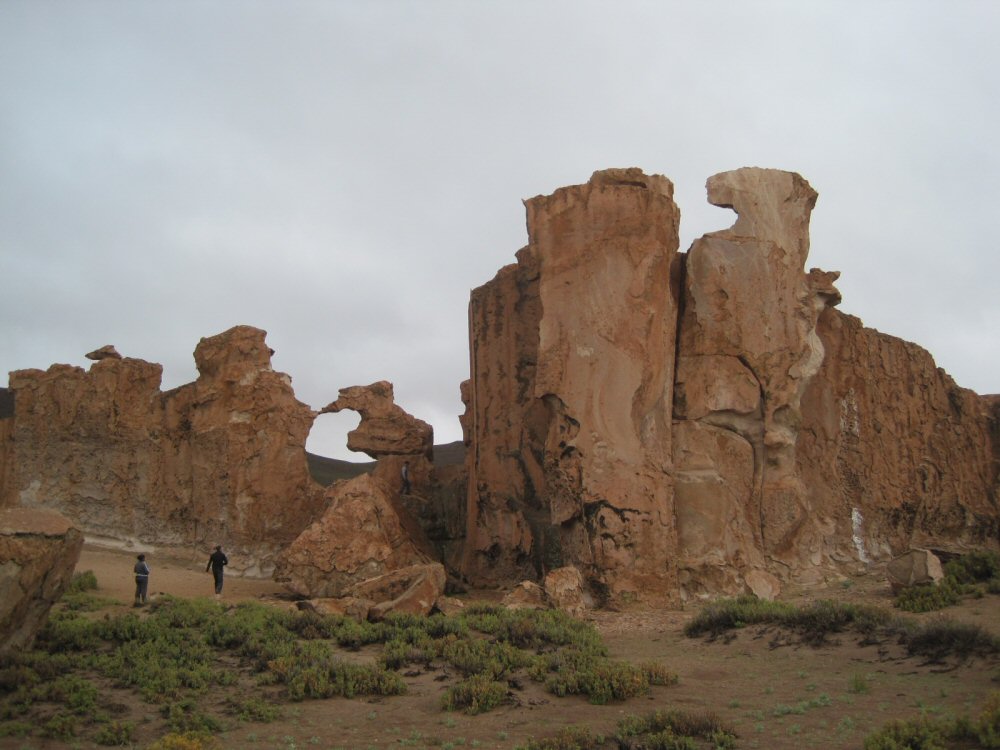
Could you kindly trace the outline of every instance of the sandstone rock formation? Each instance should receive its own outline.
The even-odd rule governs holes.
[[[71,579],[83,545],[83,536],[67,519],[54,511],[17,508],[0,509],[0,653],[29,647],[43,624],[51,607],[60,597]]]
[[[122,355],[118,352],[114,346],[109,344],[90,352],[85,355],[86,358],[94,361],[98,361],[109,358],[117,359],[121,359]]]
[[[194,353],[200,376],[195,382],[162,394],[159,389],[162,367],[139,359],[106,357],[97,361],[88,370],[55,364],[46,371],[24,370],[10,373],[14,417],[0,420],[3,505],[52,508],[63,513],[89,537],[124,544],[209,548],[219,542],[229,549],[234,568],[261,575],[271,572],[274,557],[316,517],[323,507],[322,489],[308,475],[304,447],[314,415],[310,408],[295,399],[288,376],[272,371],[263,330],[242,325],[201,341]]]
[[[581,571],[590,590],[604,603],[749,591],[773,598],[784,580],[814,581],[835,571],[889,558],[916,543],[959,548],[997,542],[1000,439],[997,402],[956,387],[921,348],[865,328],[832,307],[840,302],[836,273],[805,269],[815,192],[799,174],[744,168],[708,180],[709,202],[737,212],[732,228],[703,236],[685,255],[676,253],[678,216],[669,180],[632,170],[597,172],[588,183],[527,201],[529,244],[491,282],[473,291],[470,302],[471,379],[462,387],[469,487],[467,546],[462,568],[473,582],[543,577],[549,569],[570,563]]]
[[[273,577],[295,593],[310,598],[326,598],[357,595],[352,588],[355,584],[399,569],[431,562],[420,528],[399,508],[396,493],[375,476],[363,475],[332,486],[327,490],[329,506],[321,518],[304,530],[280,556]]]
[[[340,389],[338,399],[320,410],[320,414],[337,412],[348,409],[358,412],[362,418],[357,428],[348,434],[348,449],[364,453],[377,460],[387,455],[420,455],[430,459],[433,453],[433,430],[430,425],[414,417],[394,403],[394,390],[391,382],[379,381],[367,386],[354,386]]]
[[[676,276],[678,212],[669,180],[632,169],[596,173],[589,183],[527,201],[529,245],[518,253],[518,264],[504,268],[491,283],[474,291],[470,305],[471,351],[469,493],[466,574],[479,581],[541,576],[549,568],[575,564],[605,597],[616,600],[638,599],[642,592],[673,597],[677,587],[676,549],[671,462],[670,410],[678,298]]]

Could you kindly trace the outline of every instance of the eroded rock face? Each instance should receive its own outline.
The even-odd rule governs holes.
[[[304,530],[280,557],[273,577],[294,593],[311,598],[341,597],[349,595],[373,598],[354,592],[352,586],[398,569],[432,562],[425,543],[420,545],[420,529],[398,504],[396,493],[373,475],[362,475],[334,485],[326,490],[329,506],[321,518]]]
[[[60,597],[71,579],[83,545],[83,536],[66,518],[50,510],[9,508],[0,511],[0,653],[29,647],[43,624],[51,607]]]
[[[322,409],[320,413],[336,413],[346,408],[358,412],[362,418],[357,428],[348,434],[348,448],[353,451],[363,452],[376,460],[389,455],[413,456],[418,455],[431,459],[433,448],[433,430],[430,425],[414,417],[394,403],[393,384],[387,381],[379,381],[367,386],[354,386],[340,389],[338,399]]]
[[[676,566],[670,553],[676,546],[672,499],[670,417],[677,306],[676,284],[670,280],[676,258],[678,213],[668,179],[631,170],[597,172],[588,183],[527,201],[529,245],[518,253],[518,265],[504,268],[491,283],[474,291],[470,307],[473,348],[470,406],[466,419],[471,435],[466,573],[476,579],[540,577],[547,568],[575,564],[607,601],[638,599],[642,592],[670,597],[676,590]]]
[[[52,508],[64,514],[88,536],[118,543],[209,548],[216,543],[227,546],[235,569],[265,575],[272,570],[274,556],[313,520],[323,506],[322,489],[309,478],[304,447],[314,415],[310,408],[295,399],[288,376],[272,371],[264,330],[242,325],[201,341],[194,353],[200,376],[195,382],[162,394],[159,390],[162,366],[136,359],[104,357],[85,370],[65,365],[10,373],[15,415],[9,420],[0,419],[0,441],[7,422],[10,427],[2,483],[5,504]]]
[[[687,255],[676,255],[677,214],[668,180],[628,169],[596,173],[590,182],[527,201],[529,245],[489,283],[473,291],[470,302],[471,380],[462,386],[469,489],[466,573],[475,582],[542,578],[549,569],[570,563],[582,572],[587,589],[610,602],[751,591],[771,599],[786,580],[808,581],[899,553],[915,544],[960,548],[997,542],[1000,433],[997,401],[956,387],[921,348],[868,329],[832,308],[840,302],[835,273],[805,268],[809,245],[808,225],[817,194],[800,175],[775,170],[743,169],[714,176],[707,183],[710,203],[736,210],[736,223],[695,242]]]

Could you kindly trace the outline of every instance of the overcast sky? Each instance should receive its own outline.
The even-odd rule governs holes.
[[[110,342],[124,355],[164,364],[164,390],[196,379],[192,353],[199,339],[244,323],[266,329],[275,369],[291,374],[297,397],[317,410],[336,398],[339,387],[392,380],[398,405],[434,426],[437,443],[461,438],[459,383],[468,377],[467,305],[470,290],[488,281],[527,242],[522,199],[586,181],[595,169],[634,166],[671,178],[682,214],[682,250],[703,233],[729,227],[735,216],[705,203],[705,180],[714,173],[751,165],[797,171],[818,191],[808,266],[841,271],[842,309],[878,329],[925,346],[959,384],[982,393],[1000,392],[1000,260],[994,244],[1000,236],[1000,2],[836,0],[651,2],[441,1],[282,1],[0,0],[0,373],[58,362],[90,366],[83,354]],[[308,443],[312,451],[364,461],[342,445],[357,414],[321,416]]]

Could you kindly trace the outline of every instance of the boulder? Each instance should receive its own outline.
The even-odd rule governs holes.
[[[377,602],[368,610],[368,620],[379,621],[391,613],[422,615],[428,615],[444,592],[446,577],[445,568],[439,563],[428,563],[395,570],[380,576],[366,580],[352,586],[349,592],[355,597],[369,599]]]
[[[114,346],[109,344],[90,352],[85,355],[86,358],[95,361],[110,358],[117,359],[121,359],[122,355],[118,352]]]
[[[375,477],[365,474],[327,488],[328,508],[320,518],[302,532],[278,558],[274,578],[294,593],[311,598],[339,597],[351,593],[354,585],[399,569],[429,563],[431,558],[414,540],[414,533],[420,529],[412,520],[408,521],[393,492]]]
[[[362,623],[367,620],[369,610],[377,603],[373,600],[348,596],[347,597],[311,599],[297,602],[297,608],[301,611],[311,611],[323,615],[332,615],[348,617]]]
[[[434,609],[446,616],[454,616],[459,614],[464,610],[465,606],[464,602],[459,598],[448,596],[439,596],[434,605]]]
[[[913,549],[890,561],[886,566],[886,572],[892,591],[896,593],[905,588],[936,583],[944,578],[943,568],[939,558],[931,550],[921,549]]]
[[[503,597],[501,604],[509,609],[545,609],[550,607],[551,603],[544,589],[536,583],[529,581],[522,581]]]
[[[595,605],[593,599],[587,591],[584,579],[578,568],[571,566],[567,566],[550,571],[545,577],[543,587],[548,600],[553,606],[574,616],[578,616]]]
[[[60,597],[71,579],[83,545],[83,536],[65,517],[53,511],[39,509],[9,508],[0,511],[0,653],[28,648],[43,624],[51,607]]]

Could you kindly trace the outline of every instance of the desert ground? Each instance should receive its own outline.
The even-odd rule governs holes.
[[[591,612],[586,617],[601,633],[613,657],[631,661],[658,661],[680,677],[676,685],[653,687],[648,696],[610,705],[592,705],[580,697],[555,698],[527,679],[512,695],[510,704],[476,716],[441,709],[441,696],[445,688],[435,671],[406,672],[407,695],[392,698],[319,700],[285,704],[282,719],[268,723],[241,723],[218,737],[225,748],[321,748],[468,747],[509,749],[552,734],[566,725],[585,725],[598,732],[612,733],[619,718],[660,708],[715,713],[738,734],[738,748],[860,748],[864,737],[893,718],[976,713],[991,690],[1000,689],[1000,664],[990,658],[932,664],[909,656],[894,642],[860,646],[856,635],[845,634],[819,647],[795,643],[777,629],[762,627],[740,629],[733,637],[713,641],[685,637],[682,626],[700,609],[700,604],[673,611]],[[185,560],[149,555],[151,599],[167,594],[180,597],[212,596],[212,576],[205,572],[208,550],[201,557]],[[107,611],[130,608],[133,594],[132,553],[86,547],[76,571],[94,571],[99,584],[98,594],[122,602]],[[800,603],[822,598],[892,607],[892,599],[882,571],[877,565],[863,575],[833,582],[823,587],[788,591],[781,597]],[[980,625],[1000,635],[1000,597],[987,595],[941,612],[912,616],[920,619],[944,617]],[[255,599],[286,608],[294,604],[275,582],[227,576],[223,604]],[[43,740],[2,738],[0,748],[87,747]],[[136,747],[142,747],[157,737],[139,730]],[[497,599],[500,592],[471,592],[465,597]],[[375,658],[363,651],[350,658]]]

